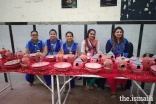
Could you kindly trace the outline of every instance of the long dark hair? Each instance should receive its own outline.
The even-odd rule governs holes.
[[[97,32],[93,29],[89,29],[85,37],[86,40],[89,36],[89,33],[92,31],[96,32],[95,33]]]
[[[122,48],[124,37],[124,30],[120,27],[119,26],[115,28],[112,33],[112,37],[111,35],[113,42],[113,47],[116,52],[116,50],[117,38],[116,39],[115,33],[119,28],[122,32],[122,36],[121,36],[119,44],[120,44],[120,50],[122,50]]]

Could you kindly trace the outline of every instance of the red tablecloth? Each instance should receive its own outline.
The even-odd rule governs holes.
[[[123,77],[138,81],[143,82],[156,82],[156,76],[151,73],[153,72],[147,71],[143,71],[139,74],[136,74],[132,73],[129,67],[127,68],[128,70],[123,74],[119,74],[117,70],[115,63],[112,71],[112,73],[108,74],[107,72],[106,74],[103,68],[97,73],[94,75],[98,75],[106,78],[108,78]],[[32,74],[47,75],[58,75],[60,74],[68,76],[77,75],[90,74],[92,73],[90,73],[84,68],[80,71],[75,70],[72,68],[71,68],[67,71],[66,72],[62,72],[58,71],[53,68],[54,62],[52,62],[47,70],[43,71],[41,71],[33,70],[32,68],[26,69],[25,69],[21,67],[17,69],[6,69],[4,66],[3,64],[3,66],[0,70],[0,72],[16,72],[25,73]],[[6,61],[7,60],[1,59],[4,64]]]

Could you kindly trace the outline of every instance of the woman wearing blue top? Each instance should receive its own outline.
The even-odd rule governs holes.
[[[113,32],[112,37],[112,38],[107,41],[106,48],[106,53],[110,52],[111,51],[114,53],[115,57],[119,56],[120,55],[126,57],[128,56],[129,48],[129,44],[127,39],[125,39],[123,33],[124,35],[124,32],[122,28],[120,27],[116,27]]]
[[[124,32],[122,28],[120,27],[116,27],[113,32],[112,34],[112,38],[107,41],[106,48],[106,53],[110,52],[111,51],[114,53],[115,57],[119,57],[120,55],[126,57],[128,56],[129,49],[129,45],[128,40],[124,38]],[[110,84],[111,92],[112,92],[111,97],[116,97],[116,88],[117,84],[118,84],[122,85],[123,89],[126,83],[126,80],[120,79],[122,80],[116,79],[107,78],[107,82]]]
[[[39,52],[43,52],[45,44],[44,45],[44,41],[43,43],[42,41],[38,39],[38,32],[36,31],[32,31],[31,34],[31,40],[26,43],[26,54],[36,53],[38,49],[39,50],[41,51]],[[30,86],[33,86],[34,76],[33,74],[26,74],[25,79],[26,77],[26,79],[30,84]],[[47,83],[48,86],[48,81],[46,78],[45,80]]]
[[[66,41],[67,42],[63,43],[61,50],[62,54],[69,54],[71,51],[73,55],[74,54],[76,58],[78,55],[78,45],[75,41],[74,43],[73,37],[74,37],[72,32],[68,31],[66,34]]]
[[[62,42],[63,44],[62,40],[61,40],[57,38],[57,34],[56,30],[52,29],[49,31],[50,39],[47,39],[45,43],[45,47],[44,52],[43,51],[44,56],[48,55],[52,55],[59,54],[57,53],[61,50]]]
[[[74,37],[72,32],[68,31],[65,36],[66,38],[66,42],[64,43],[63,44],[61,48],[61,53],[64,54],[69,54],[71,51],[73,55],[74,53],[75,57],[75,59],[78,55],[78,45],[75,41],[74,43],[73,37]],[[71,88],[75,87],[75,83],[74,79],[70,81],[71,87]],[[81,78],[77,78],[75,79],[79,79]]]
[[[47,55],[54,55],[58,54],[59,50],[60,51],[62,44],[62,40],[61,40],[57,38],[57,34],[56,30],[52,29],[49,31],[49,33],[50,39],[47,39],[45,43],[45,48],[43,53],[44,57]],[[48,80],[48,85],[51,85],[51,75],[44,75],[44,78]]]

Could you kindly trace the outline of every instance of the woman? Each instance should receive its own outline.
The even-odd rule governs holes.
[[[111,51],[114,53],[115,57],[117,57],[121,55],[122,56],[126,57],[128,56],[129,48],[128,40],[124,38],[124,32],[122,28],[120,27],[116,27],[113,32],[112,34],[112,38],[107,41],[106,46],[106,51],[107,53]],[[111,91],[112,92],[111,97],[116,97],[116,88],[117,84],[121,84],[124,89],[125,83],[126,85],[126,80],[112,79],[108,78],[107,81],[110,85]]]
[[[45,47],[44,52],[43,51],[44,56],[49,55],[53,55],[58,54],[58,53],[61,49],[62,44],[62,40],[61,40],[57,38],[57,34],[56,30],[52,29],[49,31],[49,33],[50,39],[47,39],[45,43]]]
[[[67,42],[63,43],[61,50],[62,55],[63,54],[67,54],[71,53],[75,55],[75,59],[78,55],[78,45],[75,41],[74,43],[73,37],[74,37],[72,32],[68,31],[65,36],[66,37],[66,41]],[[72,81],[71,79],[70,85],[71,83],[71,88],[75,87],[75,83],[74,79]],[[75,79],[79,79],[81,78],[77,78]]]
[[[111,50],[114,54],[116,58],[117,57],[120,55],[127,57],[128,55],[129,50],[128,46],[129,48],[128,40],[124,38],[124,32],[122,28],[120,27],[116,27],[113,32],[112,37],[112,38],[107,41],[106,48],[106,53],[110,52]]]
[[[92,56],[97,53],[98,53],[100,48],[99,49],[99,44],[98,40],[95,39],[95,37],[96,31],[93,29],[89,29],[87,35],[86,39],[82,41],[81,48],[81,53]],[[87,85],[85,89],[87,90],[92,89],[93,89],[94,81],[95,83],[95,78],[87,78]]]
[[[71,51],[73,55],[74,54],[76,58],[78,55],[78,45],[75,41],[74,43],[73,37],[74,37],[72,32],[68,31],[65,36],[66,36],[66,41],[67,42],[63,43],[61,51],[62,54],[69,54]]]
[[[47,39],[45,43],[45,48],[43,54],[44,58],[46,55],[54,55],[58,54],[59,50],[60,51],[62,44],[62,40],[58,39],[57,37],[57,33],[55,29],[51,29],[49,32],[50,39]],[[48,80],[47,85],[50,86],[51,84],[51,75],[44,75],[44,78]]]
[[[36,50],[40,50],[40,52],[43,52],[45,44],[44,45],[44,41],[43,43],[42,41],[38,39],[38,32],[36,31],[32,31],[31,34],[31,40],[26,43],[26,52],[24,53],[28,54],[35,53],[38,51]],[[30,86],[33,86],[34,76],[33,74],[26,74],[25,79],[26,77],[26,79],[30,84]],[[46,79],[45,79],[46,82],[50,81]]]

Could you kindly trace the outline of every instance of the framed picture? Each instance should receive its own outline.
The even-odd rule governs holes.
[[[101,7],[108,6],[117,6],[117,0],[100,0],[100,5]]]
[[[77,8],[77,0],[62,0],[62,8]]]

